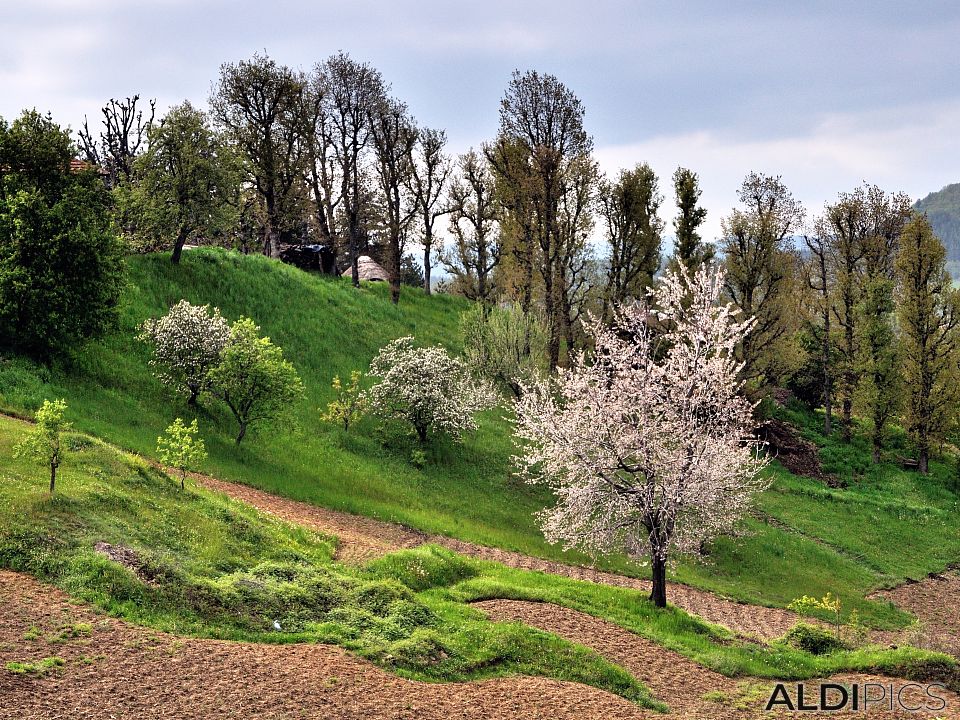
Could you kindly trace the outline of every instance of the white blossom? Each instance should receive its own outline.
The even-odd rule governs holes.
[[[421,348],[414,346],[413,337],[402,337],[383,347],[370,366],[370,375],[379,378],[379,382],[367,391],[366,396],[371,412],[384,418],[401,420],[411,424],[422,442],[426,439],[429,432],[444,432],[457,440],[464,432],[476,429],[475,413],[496,404],[496,395],[490,386],[475,379],[466,364],[461,360],[450,356],[444,348],[437,346]]]
[[[171,307],[167,314],[161,318],[148,320],[142,324],[140,338],[152,344],[154,348],[154,356],[150,363],[155,369],[155,375],[163,383],[187,394],[191,405],[206,387],[208,371],[216,364],[230,337],[230,327],[217,308],[211,309],[209,305],[195,306],[184,299]]]
[[[593,318],[588,329],[596,347],[591,357],[576,354],[569,369],[561,369],[555,383],[538,382],[518,401],[516,422],[522,472],[530,481],[546,483],[555,493],[556,504],[539,515],[546,539],[595,553],[621,550],[634,557],[649,557],[654,569],[654,601],[665,604],[664,567],[669,555],[697,552],[703,542],[731,528],[748,508],[753,495],[769,483],[759,472],[765,463],[752,430],[752,406],[742,395],[734,349],[754,323],[736,319],[734,307],[719,302],[723,285],[723,270],[703,268],[691,278],[685,271],[667,272],[651,295],[649,304],[619,307],[612,328]]]

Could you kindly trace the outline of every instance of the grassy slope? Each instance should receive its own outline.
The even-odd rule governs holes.
[[[404,676],[432,680],[460,680],[523,673],[583,682],[614,692],[645,706],[658,707],[642,683],[587,649],[516,623],[491,623],[466,603],[480,598],[506,597],[553,602],[604,617],[728,675],[792,678],[820,676],[838,671],[867,670],[924,678],[950,676],[954,666],[945,657],[910,649],[845,651],[818,657],[778,644],[767,647],[743,642],[678,610],[657,611],[640,593],[468,560],[441,548],[425,547],[393,554],[358,569],[331,561],[333,541],[301,528],[290,526],[217,494],[191,487],[181,493],[175,481],[140,460],[87,436],[72,433],[56,496],[46,494],[43,468],[33,461],[13,458],[12,447],[28,428],[24,423],[0,417],[0,566],[30,572],[117,616],[164,630],[201,636],[273,642],[328,642],[340,644]],[[98,540],[135,550],[149,583],[92,550]],[[280,621],[283,632],[272,630],[274,620]],[[57,628],[36,628],[39,635]]]
[[[31,411],[46,397],[66,396],[78,427],[150,455],[157,435],[177,414],[188,418],[190,410],[167,394],[150,375],[148,349],[132,339],[137,323],[158,314],[181,298],[218,305],[229,318],[250,314],[295,363],[306,381],[308,396],[296,409],[294,426],[258,433],[237,450],[232,443],[232,420],[213,404],[198,417],[211,454],[207,471],[308,502],[397,521],[428,530],[553,558],[583,560],[544,543],[532,514],[550,500],[543,491],[511,480],[509,425],[497,412],[486,413],[479,431],[459,449],[440,441],[423,470],[409,464],[410,441],[395,431],[382,431],[368,418],[348,435],[318,422],[318,409],[329,400],[331,376],[366,366],[380,345],[403,334],[413,334],[423,343],[441,342],[456,351],[459,341],[457,322],[465,303],[449,296],[426,297],[407,288],[397,309],[389,304],[385,287],[370,286],[356,291],[341,281],[313,276],[261,258],[205,250],[188,252],[181,267],[173,267],[163,255],[130,258],[131,285],[125,298],[121,330],[101,344],[84,349],[70,367],[47,371],[16,360],[0,364],[0,405],[22,412]],[[881,627],[903,626],[910,618],[889,605],[863,599],[871,590],[935,571],[960,558],[960,517],[948,467],[935,463],[928,479],[887,465],[873,468],[863,443],[848,447],[816,434],[816,418],[796,412],[789,418],[821,445],[828,468],[853,481],[846,490],[832,490],[774,467],[775,486],[761,498],[758,517],[747,522],[748,536],[716,541],[705,563],[682,563],[676,570],[677,578],[748,602],[783,606],[802,594],[838,593],[848,611],[856,608],[864,620]],[[633,573],[642,572],[619,558],[608,558],[600,566]]]

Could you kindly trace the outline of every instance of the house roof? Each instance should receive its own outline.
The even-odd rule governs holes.
[[[364,255],[357,258],[359,278],[362,280],[373,281],[388,281],[389,277],[388,273],[375,261],[371,257]],[[342,274],[343,278],[352,276],[352,268],[348,267]]]

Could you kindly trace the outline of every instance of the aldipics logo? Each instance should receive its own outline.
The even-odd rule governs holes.
[[[769,711],[778,709],[794,711],[840,711],[867,712],[873,710],[885,710],[893,712],[938,712],[947,708],[946,686],[939,683],[926,684],[910,683],[901,684],[864,682],[846,685],[838,683],[822,683],[818,685],[799,683],[794,686],[788,686],[782,683],[776,684],[765,709]]]

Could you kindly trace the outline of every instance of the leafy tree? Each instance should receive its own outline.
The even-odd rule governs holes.
[[[470,150],[458,159],[456,174],[449,187],[448,206],[450,210],[449,227],[453,240],[452,246],[441,256],[445,269],[456,279],[456,287],[468,298],[490,305],[493,298],[493,286],[490,277],[500,261],[499,230],[494,192],[494,182],[485,161],[475,151]]]
[[[204,441],[198,437],[198,424],[195,418],[189,426],[185,424],[181,418],[176,418],[174,422],[166,428],[164,435],[157,438],[157,449],[158,457],[161,462],[178,470],[180,474],[181,490],[185,490],[185,476],[188,471],[196,471],[199,465],[207,456]]]
[[[235,444],[240,444],[252,424],[273,421],[289,409],[290,405],[303,395],[303,384],[293,365],[283,358],[282,349],[271,342],[269,338],[259,336],[259,328],[248,318],[241,318],[232,325],[229,340],[221,354],[219,363],[210,370],[208,377],[211,392],[226,403],[240,427]]]
[[[475,413],[494,404],[495,396],[492,390],[483,383],[477,382],[467,365],[461,360],[452,357],[440,346],[420,348],[414,346],[412,337],[402,337],[383,347],[371,363],[369,374],[380,379],[365,395],[372,412],[382,418],[399,420],[411,424],[421,443],[426,442],[430,433],[443,432],[458,441],[464,432],[476,429]]]
[[[157,368],[156,375],[162,383],[188,394],[188,404],[195,404],[200,394],[208,388],[208,373],[219,361],[220,357],[230,338],[230,329],[228,323],[221,315],[219,309],[193,305],[186,300],[182,300],[170,308],[164,317],[145,321],[141,327],[140,339],[151,343],[154,348],[154,356],[150,363]]]
[[[355,370],[351,372],[349,385],[345,385],[338,375],[333,378],[332,387],[336,395],[335,399],[328,404],[326,412],[321,415],[323,421],[341,424],[345,432],[349,430],[350,425],[364,414],[367,404],[366,400],[360,387],[360,382],[362,375],[361,371]]]
[[[902,336],[903,355],[901,364],[904,382],[907,389],[906,424],[917,448],[919,469],[923,473],[928,473],[930,449],[935,440],[941,438],[956,408],[958,397],[956,373],[960,318],[960,293],[952,287],[952,282],[945,268],[945,247],[934,234],[925,216],[916,216],[903,230],[895,263],[899,290],[897,313]]]
[[[554,387],[544,381],[517,403],[517,435],[522,443],[521,472],[528,480],[549,485],[556,497],[556,505],[539,515],[546,539],[591,552],[623,551],[634,557],[648,556],[652,565],[652,600],[658,608],[666,605],[665,562],[675,553],[696,553],[707,540],[728,529],[745,513],[754,494],[769,483],[757,473],[766,462],[757,454],[758,442],[753,436],[752,404],[742,396],[735,350],[755,321],[737,321],[735,305],[718,303],[725,284],[722,271],[703,268],[689,281],[669,270],[654,290],[653,308],[631,305],[618,309],[613,328],[598,321],[589,330],[596,349],[591,359],[583,353],[575,356],[569,369],[561,369]],[[655,329],[649,321],[654,315],[661,321]]]
[[[561,273],[564,244],[560,222],[560,207],[570,179],[571,168],[577,169],[592,152],[593,142],[583,127],[584,106],[577,96],[553,75],[515,71],[501,101],[499,138],[486,153],[503,188],[503,194],[512,207],[529,214],[524,223],[525,232],[517,238],[523,240],[527,262],[538,267],[543,286],[544,306],[550,329],[549,363],[554,369],[559,361],[561,340],[564,330],[564,305],[561,298],[564,282]]]
[[[465,360],[477,375],[487,378],[498,385],[507,388],[517,399],[522,396],[524,388],[530,386],[546,375],[548,333],[545,320],[533,310],[526,312],[517,304],[506,307],[495,307],[486,312],[481,305],[476,305],[461,316],[461,330],[463,334]]]
[[[0,118],[0,346],[47,359],[54,352],[64,352],[77,343],[101,335],[115,325],[119,298],[123,283],[123,247],[111,229],[109,193],[93,170],[71,171],[74,149],[68,132],[60,128],[50,117],[28,110],[9,126]]]
[[[223,64],[220,69],[220,76],[213,89],[210,101],[212,115],[239,150],[245,162],[245,170],[264,206],[264,254],[276,257],[279,253],[280,235],[299,219],[299,205],[302,200],[303,180],[308,159],[307,147],[302,141],[306,80],[302,74],[279,64],[267,56],[254,55],[252,60]]]
[[[606,292],[604,298],[604,316],[608,318],[611,307],[624,303],[629,299],[642,299],[646,290],[652,283],[654,275],[660,267],[662,234],[665,225],[658,215],[663,198],[658,189],[658,179],[652,168],[645,163],[630,170],[622,170],[616,183],[604,182],[600,194],[600,208],[605,223],[606,239],[609,245],[609,262]]]
[[[697,266],[712,259],[714,254],[712,246],[704,244],[698,230],[706,218],[707,213],[706,209],[698,205],[702,192],[699,186],[699,179],[696,173],[686,168],[678,167],[673,176],[674,191],[678,210],[678,214],[674,221],[675,239],[674,261],[682,263],[690,272],[694,272]]]
[[[742,208],[736,209],[722,221],[724,235],[722,247],[726,271],[725,284],[728,297],[745,317],[754,317],[756,322],[753,332],[744,337],[738,353],[743,363],[743,376],[755,389],[762,389],[779,380],[785,369],[784,364],[789,355],[789,343],[799,314],[791,305],[797,272],[798,258],[792,244],[793,235],[799,230],[804,214],[803,209],[778,177],[749,173],[738,192]]]
[[[824,433],[827,437],[832,433],[834,380],[834,352],[831,331],[831,320],[832,312],[831,293],[832,289],[831,260],[825,234],[825,230],[822,221],[817,223],[812,233],[804,233],[803,238],[809,256],[804,265],[808,288],[816,294],[821,326],[814,331],[819,338],[818,373],[819,396],[816,402],[822,402],[824,407]]]
[[[42,461],[50,467],[49,493],[54,494],[57,471],[61,463],[63,450],[61,435],[71,428],[71,424],[64,421],[64,415],[68,407],[64,399],[52,401],[45,400],[35,414],[35,424],[21,442],[14,447],[14,457],[31,457]]]
[[[125,192],[130,209],[137,216],[137,230],[172,247],[171,261],[178,264],[185,242],[222,236],[236,226],[240,175],[230,149],[210,127],[205,113],[186,102],[170,110],[158,126],[150,131],[150,148],[135,160],[133,166],[134,181]]]

